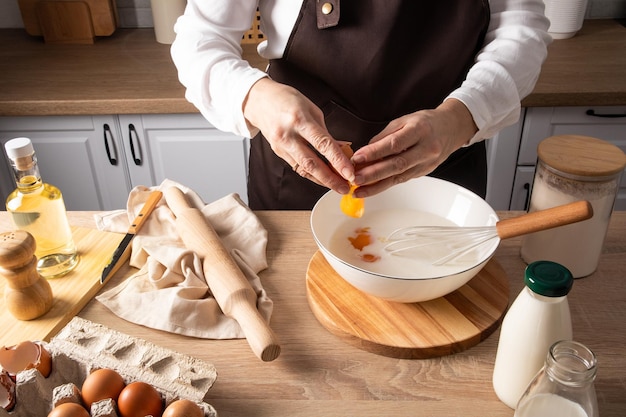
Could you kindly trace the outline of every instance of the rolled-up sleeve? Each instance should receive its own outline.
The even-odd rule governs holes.
[[[547,56],[547,47],[552,40],[547,31],[550,23],[544,14],[544,4],[542,0],[495,0],[490,2],[491,12],[491,19],[483,46],[477,55],[475,62],[461,86],[450,94],[448,98],[456,98],[465,104],[471,113],[479,130],[470,143],[494,136],[499,130],[514,123],[519,119],[522,99],[532,92],[540,73],[541,67]]]
[[[241,40],[244,33],[249,30],[257,7],[257,0],[215,0],[209,1],[189,0],[185,12],[177,21],[174,27],[176,37],[171,47],[171,55],[178,72],[179,80],[186,89],[185,96],[188,101],[195,105],[204,117],[218,129],[234,133],[242,136],[251,137],[257,132],[247,124],[242,112],[242,105],[252,85],[260,79],[266,76],[265,72],[255,68],[242,58]]]

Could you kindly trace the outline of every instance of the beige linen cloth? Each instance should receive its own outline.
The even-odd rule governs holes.
[[[117,286],[95,297],[114,313],[125,320],[152,328],[199,338],[212,339],[246,338],[236,320],[225,316],[213,296],[205,278],[201,258],[186,248],[176,232],[175,217],[163,197],[133,240],[130,265],[140,269]],[[236,194],[231,194],[207,205],[195,192],[184,186],[166,179],[160,186],[151,188],[140,186],[133,189],[129,195],[127,210],[118,210],[97,214],[95,218],[99,230],[126,233],[132,221],[141,209],[151,191],[176,186],[184,192],[189,202],[199,208],[220,237],[223,244],[247,278],[257,295],[257,307],[262,316],[269,323],[273,307],[272,301],[267,295],[257,274],[268,266],[266,256],[267,233],[257,217]]]

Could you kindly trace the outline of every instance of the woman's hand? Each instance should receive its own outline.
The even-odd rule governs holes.
[[[249,123],[259,129],[267,140],[275,154],[287,162],[298,174],[315,182],[343,194],[349,193],[349,184],[354,178],[354,166],[341,150],[340,144],[329,133],[326,128],[322,111],[313,103],[294,88],[276,82],[268,78],[263,78],[253,85],[243,105],[244,116]],[[331,163],[332,169],[316,154],[315,149]]]
[[[354,195],[361,198],[379,193],[392,186],[430,173],[449,157],[448,156],[468,142],[477,133],[477,128],[470,113],[462,103],[455,99],[449,99],[433,110],[422,110],[396,119],[391,122],[364,147],[356,151],[351,159],[357,167],[354,183],[359,186]]]

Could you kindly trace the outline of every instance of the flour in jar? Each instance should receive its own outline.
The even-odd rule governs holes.
[[[359,219],[348,219],[340,225],[331,238],[328,246],[330,251],[339,259],[357,268],[373,273],[397,277],[410,278],[430,278],[456,274],[474,266],[480,260],[479,255],[468,255],[459,260],[441,266],[431,265],[434,261],[448,254],[450,250],[443,244],[434,244],[400,255],[393,255],[385,251],[386,239],[392,232],[400,228],[415,226],[456,226],[453,222],[443,217],[430,213],[408,209],[384,209],[386,210],[368,211]]]
[[[561,264],[568,268],[575,278],[587,276],[594,272],[597,267],[608,227],[615,199],[618,182],[615,178],[609,181],[587,182],[568,179],[552,173],[540,165],[535,176],[532,192],[529,211],[532,212],[581,200],[589,201],[593,209],[593,218],[584,221],[548,230],[532,233],[523,237],[521,251],[521,256],[528,264],[538,260],[550,260]]]

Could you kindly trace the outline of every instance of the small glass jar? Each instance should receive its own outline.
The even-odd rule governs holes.
[[[592,274],[597,268],[617,193],[619,188],[620,178],[626,164],[626,155],[616,146],[596,138],[572,135],[550,136],[538,145],[538,158],[530,200],[529,213],[576,201],[585,200],[590,201],[594,213],[592,218],[584,221],[526,235],[522,240],[521,255],[525,262],[529,263],[539,260],[550,260],[563,265],[570,270],[575,279]]]
[[[598,417],[599,413],[594,383],[597,370],[597,360],[593,352],[582,344],[574,341],[559,341],[552,345],[546,359],[544,367],[531,382],[517,405],[514,417],[556,417],[560,416],[577,417]]]

